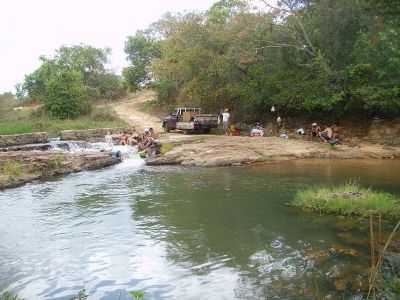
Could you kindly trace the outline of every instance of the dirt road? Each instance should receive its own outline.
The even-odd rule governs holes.
[[[149,114],[141,110],[143,103],[153,100],[156,96],[155,92],[148,90],[144,90],[146,91],[141,91],[130,96],[128,98],[114,106],[114,109],[119,116],[128,123],[136,128],[136,130],[142,132],[144,128],[148,128],[152,127],[157,131],[161,131],[161,120],[157,117]]]

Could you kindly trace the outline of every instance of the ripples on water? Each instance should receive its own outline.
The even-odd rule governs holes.
[[[292,198],[295,191],[316,182],[330,184],[356,176],[357,172],[343,164],[335,165],[320,164],[302,165],[289,163],[261,168],[206,169],[162,168],[144,167],[142,160],[134,157],[116,166],[102,170],[73,174],[51,182],[35,183],[0,193],[0,291],[4,289],[15,291],[27,299],[69,299],[84,287],[93,299],[129,299],[127,291],[144,290],[148,299],[301,299],[298,287],[304,288],[313,280],[308,277],[312,268],[305,259],[306,249],[326,249],[338,241],[334,218],[320,218],[289,209],[283,204]],[[377,182],[375,171],[374,175],[359,174],[361,181],[398,193],[398,180],[381,174]],[[372,167],[364,166],[367,171]]]

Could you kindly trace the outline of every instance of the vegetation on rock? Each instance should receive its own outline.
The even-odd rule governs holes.
[[[385,217],[394,218],[400,217],[400,199],[389,193],[373,191],[372,189],[364,188],[355,183],[348,183],[339,187],[321,188],[312,188],[301,191],[298,192],[294,200],[291,204],[296,207],[300,207],[304,209],[309,209],[320,213],[344,215],[350,216],[355,215],[363,216],[374,215],[381,215]]]

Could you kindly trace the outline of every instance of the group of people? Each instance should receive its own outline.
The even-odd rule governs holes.
[[[317,137],[322,141],[334,145],[339,143],[339,138],[338,129],[337,125],[327,126],[322,130],[320,126],[316,123],[311,124],[311,137]],[[231,116],[229,110],[225,109],[224,111],[220,113],[219,119],[219,123],[221,124],[224,131],[225,135],[240,135],[240,129],[236,128],[232,123],[230,126],[230,120]],[[250,137],[260,137],[265,136],[266,131],[260,122],[257,122],[250,131]],[[281,138],[287,138],[289,137],[286,131],[282,131],[283,127],[283,120],[279,115],[276,119],[276,123],[277,131]],[[299,135],[306,135],[306,131],[304,128],[300,128],[295,131]],[[274,106],[271,110],[271,112],[275,112]]]
[[[311,133],[312,137],[317,137],[323,141],[323,142],[333,144],[338,144],[339,142],[339,138],[338,129],[336,125],[335,124],[331,126],[326,126],[323,131],[320,126],[316,123],[313,123],[311,129]]]
[[[110,145],[114,145],[114,139],[118,145],[124,145],[137,146],[139,153],[142,158],[156,155],[160,154],[161,145],[158,139],[158,135],[153,128],[145,128],[143,134],[139,134],[134,129],[132,134],[125,130],[122,134],[116,134],[112,135],[109,131],[105,137],[105,142]]]

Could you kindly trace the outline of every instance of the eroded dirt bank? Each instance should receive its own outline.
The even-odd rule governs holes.
[[[3,172],[0,172],[0,190],[5,188],[16,187],[35,180],[49,178],[53,176],[61,175],[88,170],[92,170],[107,167],[119,163],[119,159],[112,157],[111,153],[107,152],[79,153],[60,153],[48,151],[11,151],[9,152],[0,152],[0,168]]]
[[[213,166],[224,166],[241,165],[259,163],[271,161],[279,161],[295,159],[310,159],[314,158],[323,159],[400,159],[400,148],[373,144],[362,144],[352,147],[345,145],[340,145],[333,147],[327,144],[293,139],[289,140],[273,137],[256,138],[244,137],[210,136],[197,136],[176,142],[174,148],[170,151],[163,155],[147,161],[148,165],[173,165],[196,166],[208,167]],[[172,138],[164,135],[160,140],[174,143]]]

